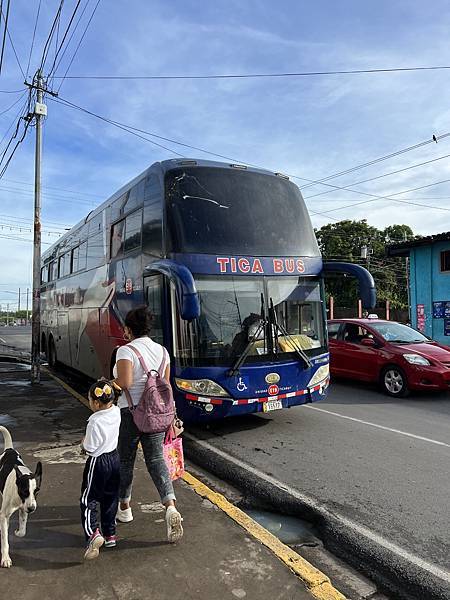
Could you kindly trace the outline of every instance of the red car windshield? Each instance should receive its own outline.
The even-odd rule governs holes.
[[[427,338],[419,332],[405,325],[399,323],[376,322],[371,323],[371,327],[388,342],[408,344],[415,343],[426,343],[430,341]]]

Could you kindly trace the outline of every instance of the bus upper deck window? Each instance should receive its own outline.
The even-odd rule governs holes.
[[[112,226],[111,243],[111,258],[115,258],[123,253],[124,237],[124,233],[125,221],[124,219]]]
[[[126,217],[125,222],[125,235],[124,250],[125,252],[141,247],[142,223],[142,210],[139,210]]]

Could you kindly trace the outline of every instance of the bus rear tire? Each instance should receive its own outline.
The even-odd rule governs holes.
[[[55,368],[57,361],[57,357],[56,350],[53,338],[50,338],[48,344],[47,353],[47,357],[48,363],[51,368]]]

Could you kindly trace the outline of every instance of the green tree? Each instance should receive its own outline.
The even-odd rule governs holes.
[[[328,224],[315,231],[324,260],[352,262],[368,268],[374,277],[377,289],[377,296],[380,303],[389,300],[393,308],[407,308],[407,284],[405,259],[399,258],[387,258],[385,250],[387,244],[405,241],[415,237],[410,227],[406,225],[392,225],[382,230],[368,224],[366,220],[356,221],[347,220]],[[333,295],[338,306],[354,306],[357,298],[357,284],[354,279],[339,275],[327,277],[326,283],[327,296]]]

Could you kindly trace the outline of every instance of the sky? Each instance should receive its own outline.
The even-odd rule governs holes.
[[[86,10],[49,87],[61,98],[102,116],[174,140],[292,176],[302,191],[315,227],[343,219],[363,219],[380,228],[396,223],[409,225],[416,233],[427,235],[450,230],[450,136],[321,184],[309,185],[308,180],[315,181],[450,132],[450,70],[248,79],[130,80],[62,79],[98,0],[81,0],[78,16]],[[418,0],[341,0],[281,0],[276,3],[265,0],[166,1],[162,0],[101,0],[67,74],[71,76],[163,76],[301,72],[431,66],[450,66],[450,4],[442,0],[425,3]],[[164,149],[46,96],[48,115],[44,123],[42,175],[43,250],[103,200],[155,161],[176,157],[171,150],[189,157],[210,158],[207,154],[154,138]],[[34,160],[35,131],[31,127],[0,181],[0,304],[17,305],[17,289],[31,287]],[[29,69],[28,65],[39,0],[16,0],[11,3],[8,27],[19,61],[7,37],[0,80],[0,154],[6,147],[26,99],[22,69],[30,80],[40,64],[43,48],[61,0],[42,0]],[[60,41],[77,1],[64,0],[59,37]],[[45,66],[50,69],[57,47],[53,43]],[[366,195],[394,197],[381,199]]]

